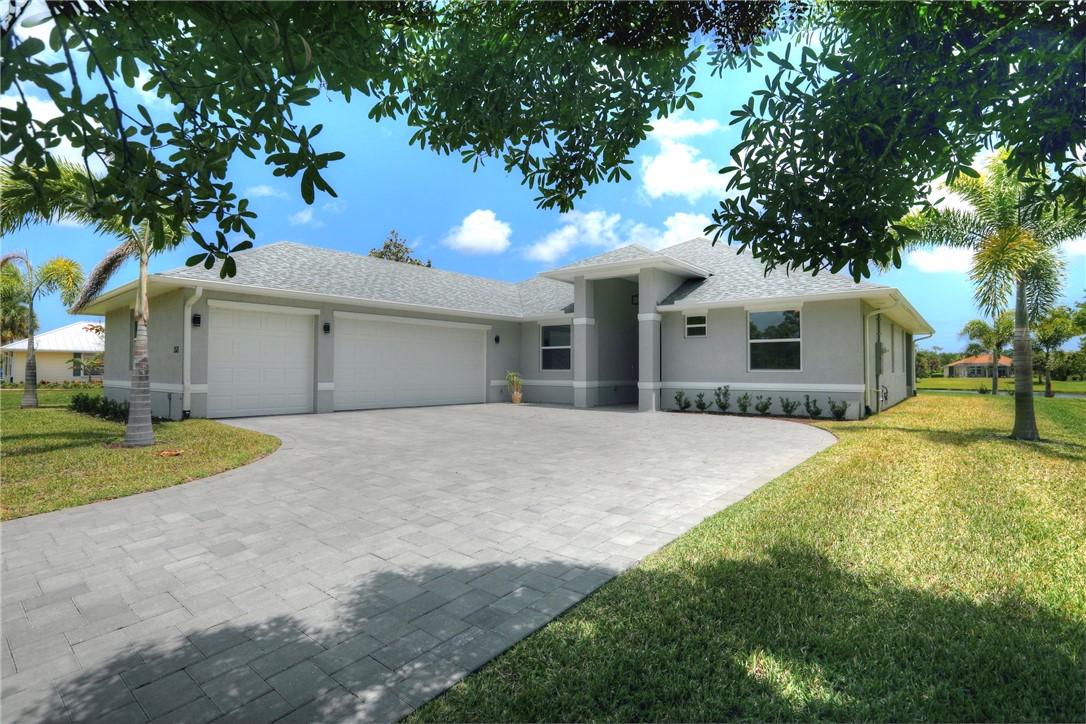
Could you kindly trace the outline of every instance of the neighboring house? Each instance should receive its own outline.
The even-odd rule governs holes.
[[[81,321],[44,333],[34,334],[38,382],[89,381],[85,373],[78,367],[73,368],[70,360],[103,353],[105,344],[101,336],[85,329],[89,322]],[[24,382],[28,339],[12,342],[0,348],[2,356],[2,372],[4,381],[20,383]]]
[[[944,366],[943,371],[944,377],[979,378],[992,378],[992,353],[971,356],[961,359]],[[998,364],[998,377],[1009,377],[1013,375],[1013,362],[1011,358],[1001,355]]]
[[[509,369],[522,373],[525,401],[588,406],[634,403],[643,411],[673,408],[677,389],[691,396],[730,384],[733,399],[744,392],[768,395],[797,399],[810,394],[827,410],[826,398],[851,401],[850,418],[895,404],[913,393],[913,334],[930,334],[933,330],[896,289],[829,274],[769,274],[748,254],[699,238],[655,252],[632,244],[516,284],[284,242],[237,253],[237,276],[227,280],[199,265],[150,275],[150,365],[154,415],[164,417],[221,417],[508,401],[505,376]],[[130,384],[133,282],[99,296],[82,311],[107,317],[105,395],[124,399]]]

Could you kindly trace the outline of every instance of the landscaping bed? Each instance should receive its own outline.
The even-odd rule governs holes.
[[[99,390],[82,386],[77,389],[39,390],[39,409],[20,409],[22,390],[5,390],[0,394],[2,449],[0,460],[0,507],[3,521],[26,516],[167,487],[208,476],[252,462],[274,451],[280,444],[277,438],[207,420],[155,421],[156,446],[142,448],[123,448],[125,425],[73,412],[67,409],[75,393],[101,394]]]
[[[412,715],[412,721],[719,721],[723,720],[1066,721],[1083,719],[1086,623],[1086,405],[1074,400],[1037,399],[1038,424],[1046,442],[1028,443],[1005,439],[1012,424],[1013,398],[922,396],[862,422],[816,422],[837,436],[839,442],[688,533]]]

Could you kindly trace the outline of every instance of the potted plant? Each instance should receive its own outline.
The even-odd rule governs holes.
[[[522,379],[518,372],[514,371],[509,371],[506,376],[506,380],[511,396],[513,404],[520,404],[522,400]]]

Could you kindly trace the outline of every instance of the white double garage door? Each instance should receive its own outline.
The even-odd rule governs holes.
[[[336,312],[329,334],[318,326],[318,310],[209,300],[208,416],[214,418],[315,412],[315,393],[329,385],[317,383],[318,354],[328,352],[326,343],[318,350],[318,342],[331,335],[333,370],[333,407],[335,411],[485,402],[486,386],[486,326],[421,319]]]

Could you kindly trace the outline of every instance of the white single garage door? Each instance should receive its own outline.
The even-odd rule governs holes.
[[[336,317],[334,361],[334,410],[347,410],[474,403],[484,402],[486,387],[486,326],[437,322],[370,315],[339,313]]]
[[[303,413],[313,412],[315,316],[318,310],[299,310],[263,311],[259,307],[268,305],[217,304],[211,299],[209,313],[208,416],[212,418]]]

